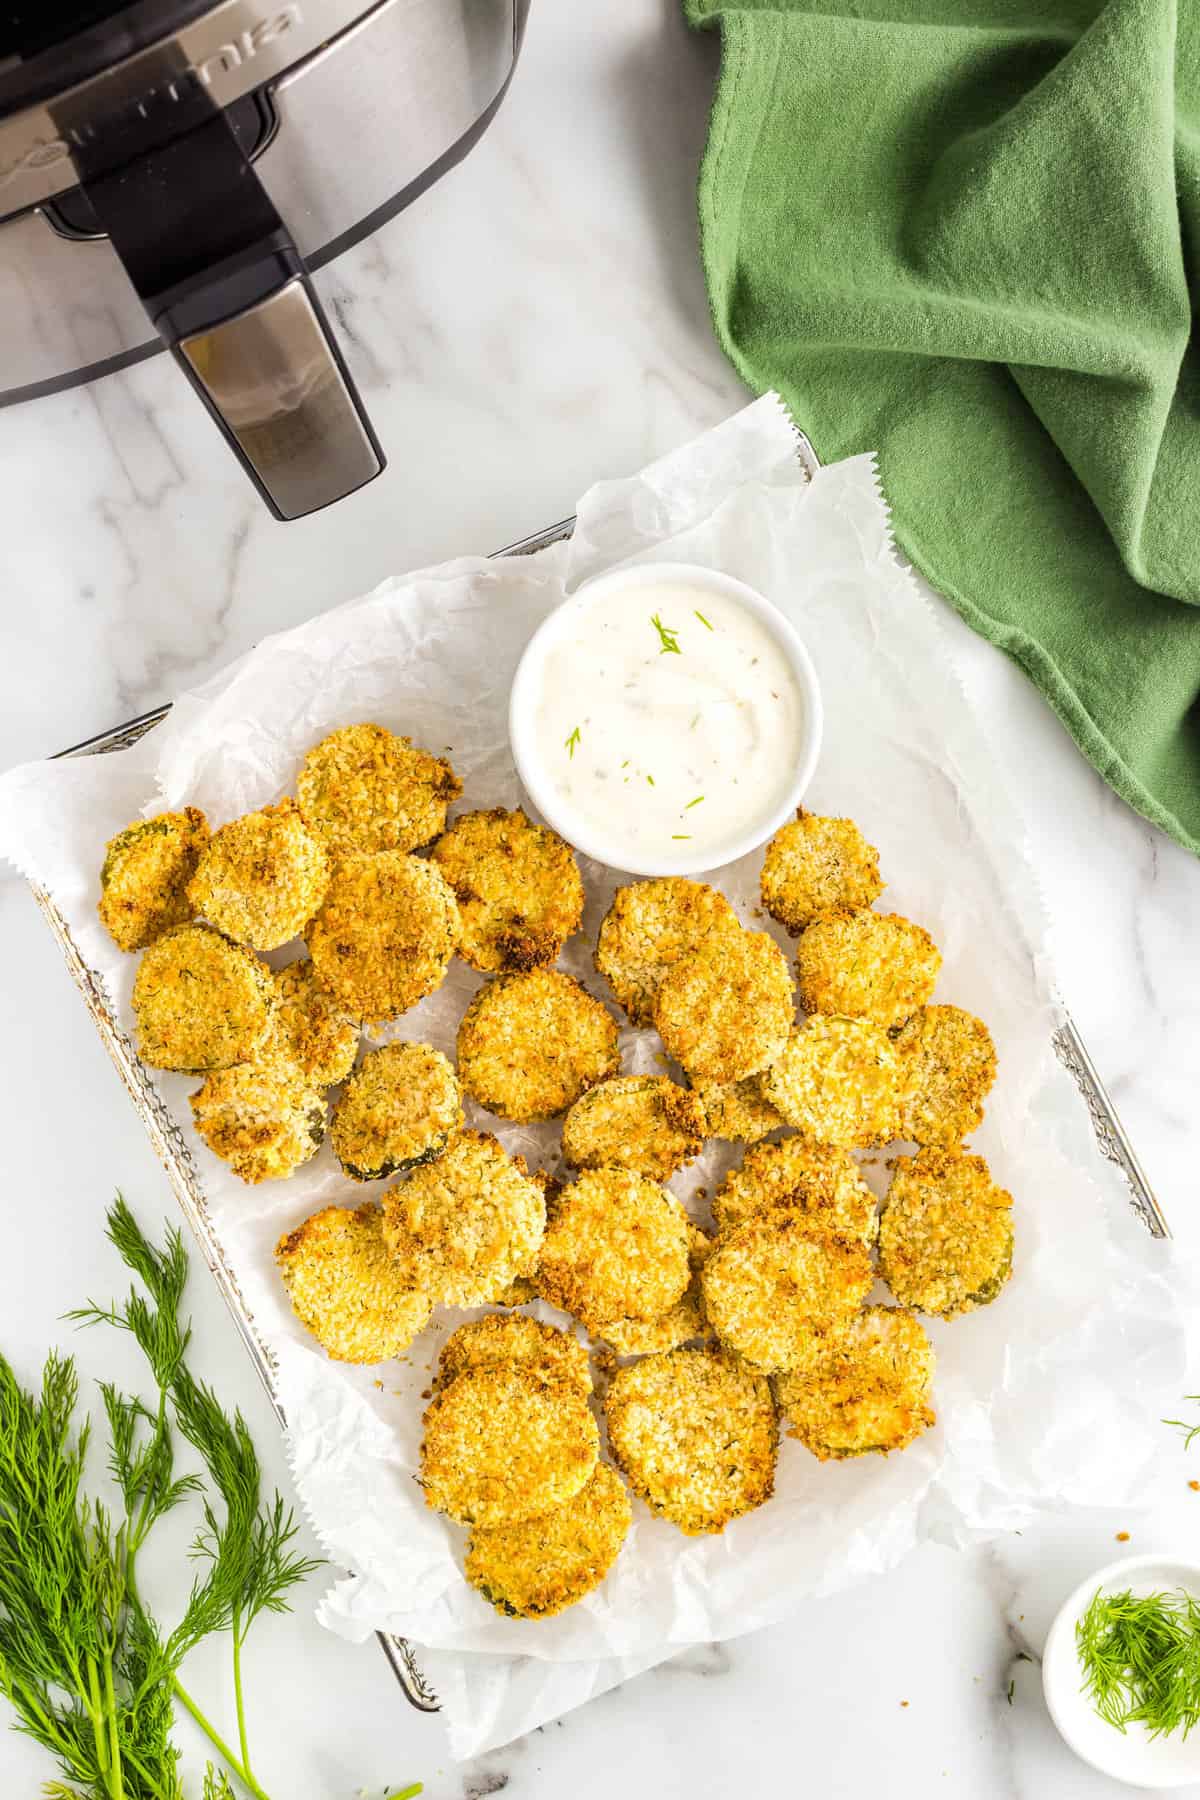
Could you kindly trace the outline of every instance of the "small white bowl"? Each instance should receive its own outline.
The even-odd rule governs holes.
[[[795,629],[776,606],[755,589],[723,572],[699,565],[651,562],[626,566],[588,581],[558,606],[535,631],[522,654],[513,680],[509,708],[510,743],[518,774],[536,809],[551,827],[583,854],[618,870],[641,876],[690,875],[726,866],[760,846],[796,811],[814,772],[822,739],[823,711],[819,685],[811,659]],[[615,592],[663,583],[682,583],[731,598],[767,628],[794,674],[802,699],[804,734],[793,778],[776,809],[746,832],[697,853],[664,854],[654,860],[617,839],[607,840],[563,798],[538,753],[534,721],[542,668],[548,654],[587,608],[605,603]]]
[[[1130,1724],[1123,1734],[1100,1717],[1083,1688],[1083,1676],[1076,1646],[1076,1626],[1098,1588],[1108,1593],[1130,1589],[1137,1595],[1184,1590],[1200,1598],[1200,1564],[1159,1555],[1141,1555],[1121,1559],[1093,1573],[1072,1592],[1054,1619],[1046,1641],[1042,1667],[1044,1693],[1049,1712],[1063,1739],[1081,1759],[1118,1781],[1140,1789],[1167,1790],[1200,1782],[1200,1725],[1185,1739],[1177,1734],[1151,1739],[1143,1726]]]

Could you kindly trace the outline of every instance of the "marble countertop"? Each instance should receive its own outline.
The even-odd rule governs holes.
[[[90,387],[0,414],[5,641],[0,680],[0,766],[55,750],[162,701],[256,641],[408,567],[499,547],[563,516],[593,479],[623,473],[733,411],[746,396],[712,340],[696,251],[694,185],[718,46],[684,32],[675,0],[614,0],[586,10],[537,0],[514,91],[482,146],[429,196],[317,277],[391,459],[386,476],[333,510],[285,528],[264,512],[175,371],[160,359]],[[1200,1539],[1200,1465],[1165,1427],[1157,1506],[1148,1515],[1079,1517],[962,1555],[927,1547],[899,1570],[763,1633],[694,1650],[523,1741],[467,1766],[450,1762],[440,1722],[409,1711],[374,1646],[351,1652],[300,1613],[262,1625],[248,1680],[261,1776],[270,1791],[348,1800],[420,1777],[433,1798],[572,1793],[579,1800],[781,1790],[802,1769],[822,1799],[928,1793],[1097,1800],[1120,1790],[1078,1763],[1056,1738],[1041,1699],[1037,1654],[1056,1604],[1130,1532],[1129,1550],[1192,1548]],[[1104,789],[1023,677],[947,613],[957,661],[1025,811],[1055,928],[1057,978],[1179,1237],[1193,1236],[1195,1071],[1200,1064],[1200,960],[1189,950],[1200,908],[1200,867]],[[171,1210],[170,1192],[27,892],[0,876],[0,1076],[9,1118],[0,1164],[9,1207],[20,1216],[20,1252],[0,1261],[0,1344],[30,1376],[67,1306],[112,1284],[100,1216],[117,1184],[146,1219]],[[197,1363],[245,1408],[274,1478],[287,1482],[272,1418],[213,1288],[196,1280]],[[0,1735],[3,1791],[32,1792],[48,1772],[42,1755],[12,1734]],[[228,1708],[226,1673],[199,1656],[194,1686]]]

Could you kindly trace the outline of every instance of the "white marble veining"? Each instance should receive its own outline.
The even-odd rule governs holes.
[[[270,632],[369,587],[385,574],[463,551],[487,551],[562,516],[596,477],[624,472],[732,411],[745,396],[712,340],[695,245],[694,180],[718,46],[684,32],[675,0],[613,0],[588,9],[535,0],[526,54],[508,103],[480,149],[427,198],[319,277],[392,462],[384,478],[334,510],[283,528],[262,511],[175,372],[160,360],[66,396],[0,414],[0,557],[5,603],[0,766],[57,749],[171,695]],[[522,1742],[463,1768],[449,1762],[440,1723],[407,1710],[375,1648],[349,1651],[300,1614],[260,1626],[248,1682],[261,1776],[268,1791],[346,1800],[420,1777],[434,1800],[570,1793],[580,1800],[785,1791],[801,1779],[825,1800],[944,1792],[1008,1800],[1099,1800],[1120,1790],[1073,1760],[1047,1721],[1034,1659],[1057,1601],[1130,1530],[1130,1549],[1190,1547],[1200,1535],[1199,1463],[1164,1426],[1159,1504],[1149,1516],[1077,1518],[960,1556],[928,1547],[897,1572],[758,1635],[693,1651]],[[960,669],[1023,803],[1055,928],[1057,977],[1180,1238],[1196,1236],[1194,1096],[1200,1056],[1200,868],[1105,790],[1023,678],[947,613]],[[67,1340],[62,1309],[113,1281],[99,1217],[117,1183],[146,1218],[171,1209],[170,1193],[27,893],[0,877],[0,1083],[8,1118],[0,1166],[11,1225],[0,1267],[0,1346],[30,1375],[48,1342]],[[274,1478],[287,1482],[272,1419],[213,1289],[196,1277],[197,1362],[246,1408]],[[0,1734],[0,1782],[5,1793],[32,1793],[49,1771],[37,1750]],[[199,1656],[194,1686],[228,1711],[226,1671]]]

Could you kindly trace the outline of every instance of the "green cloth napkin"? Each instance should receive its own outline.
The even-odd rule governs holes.
[[[897,534],[908,555],[975,628],[1018,661],[1045,694],[1094,766],[1129,803],[1193,851],[1200,851],[1200,391],[1200,361],[1189,340],[1200,253],[1200,0],[942,0],[684,0],[693,24],[721,24],[724,59],[699,190],[703,250],[716,332],[751,387],[779,389],[824,460],[876,448]]]

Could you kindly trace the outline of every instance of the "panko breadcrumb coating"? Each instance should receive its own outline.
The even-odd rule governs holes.
[[[875,1280],[869,1250],[861,1238],[841,1236],[819,1217],[778,1202],[719,1238],[700,1275],[708,1321],[722,1342],[765,1373],[802,1367],[819,1335],[860,1307]]]
[[[502,1363],[535,1367],[548,1377],[574,1381],[586,1393],[593,1391],[587,1347],[574,1334],[524,1314],[491,1314],[458,1327],[445,1342],[438,1361],[437,1385],[445,1388],[467,1369]]]
[[[806,1012],[869,1019],[886,1030],[901,1024],[932,997],[942,960],[936,944],[923,928],[900,915],[845,907],[821,915],[803,931],[796,956],[801,1004]]]
[[[448,763],[374,723],[362,723],[337,729],[308,751],[297,777],[297,800],[308,823],[326,842],[334,858],[385,851],[412,851],[430,844],[445,827],[447,808],[461,794],[461,783]]]
[[[273,1034],[266,1054],[291,1064],[315,1087],[326,1088],[343,1081],[353,1067],[359,1042],[358,1026],[350,1015],[318,985],[310,958],[305,957],[288,965],[274,974],[277,1002]]]
[[[383,1238],[382,1217],[377,1207],[365,1205],[353,1210],[332,1206],[320,1210],[279,1241],[275,1255],[295,1313],[332,1359],[359,1364],[380,1364],[404,1352],[429,1322],[433,1305],[428,1296],[407,1286],[397,1273]]]
[[[676,877],[638,882],[618,889],[601,927],[594,960],[633,1026],[652,1025],[654,1000],[665,971],[683,957],[693,954],[713,931],[727,933],[741,930],[735,911],[723,894],[708,885]]]
[[[463,920],[463,935],[458,954],[472,967],[485,973],[523,971],[554,964],[568,938],[579,929],[584,903],[583,885],[574,852],[554,831],[529,821],[523,811],[493,810],[461,814],[435,844],[430,854],[456,894]]]
[[[633,1487],[651,1509],[690,1536],[722,1531],[728,1522],[766,1502],[773,1490],[778,1434],[775,1407],[767,1379],[730,1358],[708,1349],[682,1349],[647,1357],[615,1372],[604,1404],[613,1454]]]
[[[191,806],[177,812],[166,812],[132,824],[108,841],[100,876],[99,918],[119,948],[131,952],[147,946],[166,931],[193,918],[193,908],[187,896],[187,886],[210,836],[204,813],[197,808]]]
[[[851,1320],[830,1330],[804,1371],[778,1376],[775,1389],[791,1433],[820,1461],[904,1449],[936,1421],[929,1399],[935,1364],[934,1350],[918,1320],[906,1310],[872,1305]]]
[[[728,1083],[697,1082],[692,1086],[705,1111],[707,1136],[733,1142],[756,1143],[786,1124],[781,1114],[766,1098],[762,1088],[762,1072],[736,1082]]]
[[[599,1433],[586,1396],[578,1381],[544,1375],[535,1365],[496,1364],[468,1369],[434,1398],[425,1413],[420,1478],[427,1504],[463,1524],[490,1526],[537,1517],[571,1500],[588,1482],[598,1462]]]
[[[407,1281],[446,1305],[471,1306],[488,1303],[519,1275],[529,1274],[536,1265],[547,1218],[543,1190],[508,1155],[494,1137],[467,1130],[455,1136],[438,1160],[421,1166],[386,1193],[383,1200],[386,1238],[397,1267]]]
[[[897,1136],[902,1075],[901,1057],[886,1033],[870,1020],[811,1016],[792,1032],[783,1050],[762,1076],[763,1091],[789,1123],[807,1136],[825,1143],[847,1147],[867,1147],[887,1143]]]
[[[375,1022],[397,1017],[441,985],[462,933],[456,899],[441,874],[429,863],[396,850],[348,858],[336,866],[323,903],[307,932],[308,947],[319,984],[356,1019]]]
[[[740,1167],[729,1171],[712,1199],[712,1213],[719,1230],[727,1232],[781,1202],[819,1217],[839,1233],[871,1243],[876,1233],[876,1199],[848,1151],[795,1135],[774,1144],[761,1144],[748,1149]]]
[[[796,936],[819,914],[837,907],[869,908],[885,887],[879,873],[877,849],[866,841],[852,819],[814,815],[800,807],[796,818],[779,829],[766,848],[761,874],[761,895],[767,912]]]
[[[480,1105],[501,1118],[522,1123],[547,1119],[568,1109],[586,1090],[619,1070],[618,1031],[615,1019],[577,980],[557,970],[536,970],[499,978],[480,989],[462,1018],[457,1037],[458,1074],[464,1088]]]
[[[654,1075],[610,1078],[591,1089],[578,1100],[564,1119],[562,1143],[564,1158],[578,1169],[624,1166],[663,1182],[699,1155],[705,1140],[706,1115],[697,1097],[668,1078]]]
[[[233,939],[261,951],[277,948],[300,935],[320,904],[329,882],[330,862],[322,840],[309,829],[293,799],[287,799],[229,822],[215,833],[201,855],[187,892],[194,910]]]
[[[763,932],[713,933],[696,952],[675,962],[662,978],[655,1001],[654,1020],[667,1051],[695,1081],[735,1082],[766,1068],[782,1051],[794,1018],[794,996],[787,960],[773,940]]]
[[[144,1062],[155,1068],[201,1073],[249,1060],[262,1048],[272,1029],[276,998],[270,970],[251,953],[208,925],[189,924],[176,927],[153,942],[143,955],[133,986],[132,1007],[137,1023],[138,1052]]]
[[[322,1094],[286,1065],[252,1062],[210,1074],[190,1100],[196,1130],[214,1154],[226,1163],[240,1179],[250,1184],[287,1177],[317,1152],[325,1134],[326,1108]]]
[[[901,1305],[949,1319],[995,1300],[1012,1273],[1013,1235],[1010,1194],[995,1183],[983,1158],[957,1151],[926,1148],[913,1157],[898,1157],[879,1223],[880,1275]]]
[[[468,1582],[504,1616],[537,1619],[553,1616],[575,1603],[600,1585],[616,1560],[629,1529],[633,1510],[625,1486],[610,1464],[598,1463],[589,1481],[574,1498],[550,1512],[522,1522],[473,1528],[463,1569]]]
[[[983,1101],[995,1081],[997,1064],[994,1044],[984,1022],[956,1006],[934,1005],[921,1008],[897,1034],[894,1041],[904,1063],[904,1084],[899,1135],[922,1145],[955,1145],[978,1126],[984,1115]]]
[[[586,1171],[566,1187],[547,1227],[536,1275],[540,1297],[578,1317],[590,1328],[615,1319],[657,1320],[682,1297],[689,1281],[688,1238],[689,1219],[677,1199],[660,1185],[628,1169]]]
[[[624,1318],[593,1327],[595,1335],[603,1339],[618,1355],[625,1356],[663,1352],[710,1335],[707,1325],[699,1276],[716,1240],[689,1220],[688,1237],[689,1284],[681,1299],[658,1319],[646,1320]]]
[[[330,1133],[333,1151],[345,1173],[357,1181],[377,1180],[437,1157],[463,1122],[461,1094],[453,1068],[446,1057],[426,1043],[396,1042],[368,1051],[335,1105]]]

